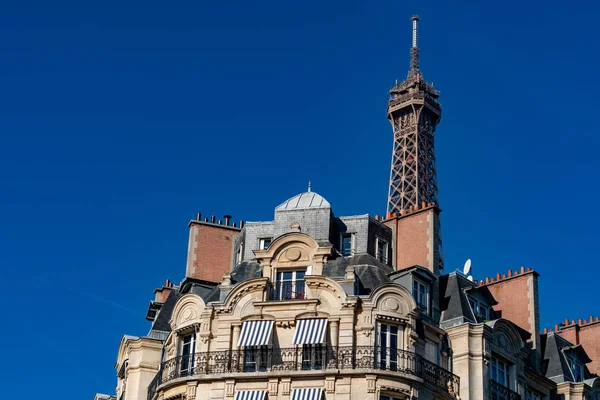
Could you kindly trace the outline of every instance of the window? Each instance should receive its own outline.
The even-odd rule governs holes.
[[[377,237],[376,244],[377,251],[376,256],[377,260],[378,260],[383,263],[387,263],[387,255],[388,251],[387,242]]]
[[[469,303],[478,322],[482,322],[486,321],[491,320],[491,309],[487,305],[483,304],[479,299],[469,298]]]
[[[526,393],[525,400],[541,400],[541,396],[538,394],[530,390],[526,390]]]
[[[277,272],[277,276],[274,288],[274,294],[273,299],[278,300],[305,299],[305,284],[304,280],[305,270],[289,270],[287,271],[281,271]]]
[[[304,344],[302,347],[302,370],[318,370],[323,369],[324,364],[325,354],[326,347],[322,344]]]
[[[353,234],[351,233],[346,233],[341,235],[340,245],[340,249],[342,254],[342,256],[350,256],[352,255],[354,251],[353,246]]]
[[[419,308],[429,316],[429,286],[413,278],[413,295]]]
[[[259,239],[259,248],[260,250],[264,250],[268,249],[272,241],[272,238],[268,237],[270,238],[263,238]]]
[[[510,380],[509,365],[506,363],[494,357],[493,356],[490,363],[491,373],[491,379],[500,384],[510,389]]]
[[[243,257],[243,243],[240,243],[238,248],[236,252],[236,264],[238,264],[242,261]]]
[[[580,382],[584,380],[584,369],[582,364],[578,362],[578,360],[574,358],[570,358],[570,363],[571,371],[573,375],[574,382]]]
[[[379,400],[400,400],[402,399],[398,398],[386,395],[380,395]]]
[[[376,351],[378,364],[378,368],[386,370],[398,370],[398,349],[402,347],[402,331],[399,326],[385,323],[381,323],[379,326],[379,331],[377,339],[378,342]]]
[[[181,358],[180,371],[183,376],[187,375],[191,375],[194,373],[195,361],[194,355],[195,351],[195,345],[196,337],[194,333],[183,336],[181,344]]]
[[[262,371],[266,371],[269,352],[268,346],[262,345],[264,346],[244,346],[244,372]]]

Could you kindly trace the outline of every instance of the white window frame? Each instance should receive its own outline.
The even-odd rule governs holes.
[[[513,390],[511,383],[512,378],[511,369],[511,364],[493,355],[490,361],[490,378],[499,384],[508,388],[509,389]],[[504,378],[504,382],[502,382],[498,379],[498,374],[501,370],[500,367],[502,367],[503,371],[502,377]],[[495,368],[496,370],[496,379],[494,379],[493,373]]]
[[[196,352],[197,341],[196,332],[189,332],[180,336],[179,354],[180,358],[180,367],[179,365],[180,372],[185,372],[192,373],[195,367],[194,356]],[[185,340],[189,337],[190,339],[189,345],[190,351],[184,355]],[[188,363],[185,369],[183,367],[184,357],[189,357],[187,361]]]
[[[237,252],[236,253],[236,258],[235,263],[236,265],[240,263],[243,259],[243,243],[241,243],[238,248]]]
[[[291,293],[298,295],[296,284],[297,281],[304,281],[304,290],[302,298],[306,298],[306,292],[307,286],[304,278],[307,274],[308,270],[307,268],[297,268],[291,269],[283,268],[279,268],[274,271],[275,278],[274,280],[275,292],[276,292],[274,300],[287,300],[283,297],[282,299],[284,287],[283,282],[292,282],[291,287]],[[292,272],[292,279],[284,281],[279,279],[280,274],[284,275],[283,274],[287,272]],[[303,272],[304,274],[301,279],[297,279],[297,272]]]
[[[340,253],[344,256],[350,256],[354,255],[355,251],[355,234],[346,232],[347,233],[344,233],[340,234]],[[343,247],[343,241],[344,237],[348,237],[349,235],[351,243],[350,248],[350,254],[346,255],[344,254]]]
[[[387,264],[388,260],[388,252],[389,254],[388,242],[382,238],[376,237],[376,245],[375,249],[376,257],[377,260],[385,264]],[[381,242],[384,246],[383,256],[383,260],[380,254],[379,249],[379,245]]]
[[[397,368],[401,368],[404,358],[398,352],[403,351],[404,345],[404,337],[405,325],[385,320],[378,320],[375,341],[378,350],[376,355],[377,359],[381,363],[385,363],[387,369],[390,367],[393,362]],[[386,351],[386,356],[385,360],[382,360],[380,350],[381,346],[382,326],[384,325],[389,327],[393,326],[397,328],[396,337],[396,349],[397,351],[395,360],[392,360],[391,351]],[[386,333],[386,342],[388,345],[386,348],[390,348],[389,345],[390,341],[392,335],[389,329]]]
[[[430,285],[418,279],[413,277],[413,296],[417,304],[421,309],[423,311],[428,315],[430,315]],[[421,303],[415,293],[415,285],[417,285],[417,293],[420,295],[424,295],[425,299],[425,303]],[[424,289],[424,293],[419,292],[419,286]],[[421,306],[425,306],[425,309],[421,308]]]
[[[272,237],[264,237],[259,239],[259,250],[265,250],[271,245],[272,241]],[[265,244],[267,241],[269,242],[269,246],[265,246]]]
[[[582,382],[585,378],[585,371],[584,366],[580,363],[578,359],[574,357],[570,357],[569,360],[569,365],[572,375],[574,382]],[[578,369],[580,373],[580,378],[578,381],[576,374],[576,369]]]

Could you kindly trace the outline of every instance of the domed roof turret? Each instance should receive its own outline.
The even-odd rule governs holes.
[[[324,198],[320,195],[314,192],[309,191],[296,195],[276,207],[275,211],[279,211],[298,210],[303,209],[326,208],[330,208],[331,206],[329,202]]]

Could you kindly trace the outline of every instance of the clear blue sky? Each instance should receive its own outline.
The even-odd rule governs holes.
[[[455,270],[472,257],[476,280],[525,265],[539,271],[542,326],[600,314],[597,298],[598,179],[599,173],[597,116],[600,62],[597,50],[599,6],[591,2],[523,1],[482,2],[380,1],[335,1],[123,2],[14,2],[0,7],[0,172],[0,264],[5,308],[0,334],[3,345],[4,397],[13,398],[32,385],[48,399],[92,399],[94,392],[114,393],[116,382],[114,364],[121,334],[144,335],[150,327],[144,317],[154,289],[168,278],[178,283],[184,276],[188,222],[197,213],[235,216],[235,220],[269,220],[276,205],[306,188],[308,173],[313,173],[313,188],[331,202],[337,215],[385,213],[392,135],[386,114],[389,86],[406,75],[411,34],[409,16],[420,13],[421,70],[441,91],[443,115],[436,137],[440,197],[447,271]]]

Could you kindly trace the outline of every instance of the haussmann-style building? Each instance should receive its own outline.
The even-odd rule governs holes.
[[[600,400],[600,318],[565,321],[551,330],[539,328],[538,272],[524,267],[478,281],[460,272],[444,272],[433,135],[442,115],[438,91],[422,78],[417,43],[417,17],[412,17],[413,33],[410,68],[407,78],[391,87],[388,113],[394,136],[387,212],[385,217],[367,215],[336,216],[328,200],[309,189],[277,205],[271,221],[231,223],[231,216],[203,218],[199,215],[189,223],[189,244],[185,278],[177,285],[170,282],[155,290],[145,318],[152,322],[149,332],[140,336],[123,335],[116,358],[116,395],[97,394],[95,400],[395,400],[399,399]]]

